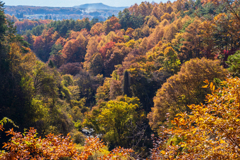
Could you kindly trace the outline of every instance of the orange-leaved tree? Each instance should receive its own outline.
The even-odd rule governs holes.
[[[160,125],[164,124],[168,124],[166,115],[168,112],[168,118],[172,120],[177,113],[186,112],[190,113],[191,109],[186,105],[203,103],[206,95],[210,91],[202,88],[203,82],[205,80],[213,81],[215,77],[216,78],[223,80],[227,73],[225,69],[221,66],[220,67],[219,61],[206,59],[204,58],[200,59],[196,58],[186,62],[183,64],[179,72],[167,79],[167,80],[157,92],[153,100],[154,102],[154,106],[151,111],[148,115],[150,125],[153,129],[157,129]]]
[[[16,132],[12,129],[6,131],[7,135],[11,137],[9,141],[4,143],[3,146],[4,150],[0,151],[0,159],[3,160],[29,159],[33,160],[39,159],[49,159],[70,158],[78,160],[87,160],[91,156],[97,152],[103,152],[102,156],[97,158],[104,160],[115,159],[130,158],[130,153],[134,151],[131,149],[125,149],[120,147],[115,149],[110,152],[103,151],[106,147],[102,141],[97,138],[87,138],[81,152],[78,149],[75,143],[73,143],[69,134],[65,137],[61,135],[48,134],[45,138],[37,137],[36,129],[30,128],[28,132],[20,133],[22,132]],[[3,131],[3,124],[7,122],[11,122],[15,126],[13,122],[9,118],[5,118],[0,121],[0,131]]]
[[[240,140],[239,136],[240,130],[240,79],[238,78],[229,78],[222,82],[220,88],[216,89],[212,82],[204,81],[208,84],[203,88],[209,87],[212,93],[206,96],[206,104],[202,104],[196,105],[193,104],[188,107],[192,109],[192,112],[188,114],[186,113],[182,113],[178,114],[176,118],[171,122],[174,126],[173,128],[165,131],[165,133],[169,134],[173,137],[168,140],[166,148],[161,148],[162,146],[157,147],[152,154],[153,159],[240,159]]]

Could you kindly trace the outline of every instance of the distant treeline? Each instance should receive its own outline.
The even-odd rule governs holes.
[[[17,15],[17,13],[30,14],[54,14],[52,13],[59,14],[81,14],[83,9],[79,8],[67,7],[47,7],[29,6],[5,6],[5,13],[13,15],[11,14]]]
[[[42,15],[40,14],[47,15],[53,15],[46,18],[49,19],[49,17],[53,18],[59,15],[70,15],[70,18],[75,19],[76,19],[77,15],[79,16],[80,15],[84,17],[88,16],[91,18],[99,16],[104,17],[103,21],[104,20],[106,20],[109,16],[118,14],[119,10],[115,10],[109,9],[110,10],[104,9],[95,9],[91,11],[91,10],[85,8],[67,7],[47,7],[29,6],[6,6],[5,9],[5,14],[14,15],[18,18],[22,18],[25,19],[30,18],[25,16],[26,15]],[[44,15],[43,17],[39,17],[36,19],[46,19]],[[87,12],[84,11],[88,10],[87,11]]]

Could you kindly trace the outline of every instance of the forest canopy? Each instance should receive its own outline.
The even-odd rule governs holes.
[[[116,16],[111,16],[105,21],[85,18],[76,20],[22,20],[4,13],[4,3],[0,2],[0,120],[0,143],[2,148],[0,152],[0,159],[62,159],[66,158],[75,159],[219,159],[240,159],[239,126],[239,111],[240,35],[240,5],[238,0],[177,0],[173,2],[157,3],[142,2],[125,9]]]

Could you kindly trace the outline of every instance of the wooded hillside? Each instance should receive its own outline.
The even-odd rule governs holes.
[[[31,158],[56,159],[64,157],[75,159],[147,159],[240,159],[239,139],[240,125],[239,113],[240,53],[240,28],[239,1],[221,0],[178,0],[173,2],[161,3],[142,2],[140,6],[136,4],[119,12],[118,16],[112,16],[103,22],[93,19],[52,21],[47,20],[35,21],[28,20],[20,21],[11,16],[5,17],[2,6],[0,18],[0,37],[1,41],[0,68],[0,118],[8,117],[18,127],[6,133],[12,136],[9,142],[3,131],[0,140],[5,142],[3,146],[4,152],[0,152],[0,157],[7,159],[11,156],[16,159],[23,158]],[[0,130],[2,126],[7,130],[13,127],[11,122],[5,124],[1,121]],[[86,139],[86,135],[90,135],[97,138]],[[33,127],[28,132],[23,129]],[[15,26],[21,35],[16,34]]]

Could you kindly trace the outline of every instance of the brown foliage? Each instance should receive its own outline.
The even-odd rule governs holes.
[[[74,63],[67,63],[61,66],[61,67],[57,70],[63,74],[68,74],[75,75],[79,73],[82,69],[82,65],[80,63],[76,62]]]
[[[179,73],[169,78],[166,83],[163,84],[161,88],[157,91],[157,95],[154,98],[154,106],[148,116],[150,122],[149,122],[152,128],[156,128],[166,120],[166,114],[168,113],[169,118],[173,118],[177,113],[186,111],[188,112],[192,111],[186,105],[192,104],[196,104],[204,102],[205,95],[210,91],[202,88],[203,81],[207,79],[207,80],[211,81],[215,78],[223,79],[226,75],[226,71],[221,65],[220,67],[219,61],[214,61],[203,58],[201,59],[192,59],[189,61],[184,63]]]

